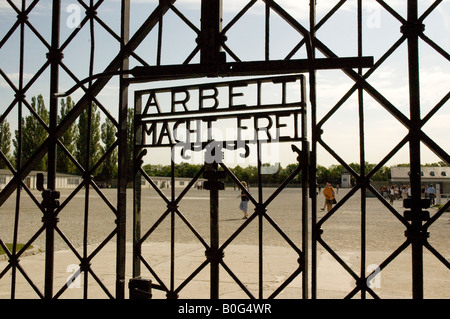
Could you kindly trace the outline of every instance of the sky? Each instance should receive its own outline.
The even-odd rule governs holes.
[[[96,22],[94,43],[90,38],[89,24],[84,25],[65,49],[63,62],[79,80],[88,76],[91,44],[95,47],[94,73],[101,73],[117,53],[120,44]],[[407,130],[380,105],[368,95],[364,94],[365,157],[369,163],[378,163],[407,134]],[[323,126],[323,140],[339,154],[347,163],[359,162],[358,96],[354,93]],[[407,47],[405,41],[367,80],[388,100],[409,118]],[[400,22],[373,0],[365,0],[363,11],[363,56],[373,56],[376,62],[400,37]],[[227,45],[242,61],[264,60],[264,4],[259,0],[227,33]],[[427,44],[420,41],[421,112],[423,117],[450,91],[450,63]],[[356,0],[348,0],[334,16],[317,31],[317,37],[336,54],[343,57],[357,56]],[[196,34],[171,11],[164,17],[163,28],[162,64],[181,64],[195,47]],[[317,71],[317,118],[319,122],[355,83],[341,70]],[[271,11],[270,50],[270,59],[284,59],[301,39],[300,35],[275,13]],[[446,52],[450,52],[450,0],[444,0],[425,21],[425,34]],[[25,49],[24,82],[30,81],[46,61],[47,48],[37,36],[26,26],[25,31]],[[20,28],[18,28],[0,48],[0,68],[17,87],[19,80],[19,70]],[[448,152],[450,148],[450,140],[448,132],[450,120],[450,102],[447,102],[423,128],[424,132]],[[61,44],[76,30],[85,10],[74,0],[62,0],[61,26]],[[41,0],[30,13],[29,20],[46,41],[50,44],[51,32],[51,0]],[[159,2],[155,0],[131,0],[131,36],[136,31]],[[98,10],[98,15],[116,34],[120,34],[120,0],[105,0]],[[308,28],[309,0],[278,0],[279,4],[301,24]],[[270,165],[280,162],[282,167],[295,162],[296,156],[288,145],[275,145],[265,156]],[[137,49],[136,53],[150,65],[156,65],[157,33],[156,27]],[[117,116],[118,82],[117,77],[111,80],[97,98],[108,108],[113,116]],[[196,27],[200,29],[200,0],[178,0],[175,5]],[[169,87],[189,83],[204,83],[212,79],[197,79],[188,81],[178,81],[130,85],[129,107],[134,105],[134,90]],[[6,1],[0,1],[0,42],[15,22],[17,14],[11,9]],[[49,71],[47,68],[27,92],[27,99],[42,93],[47,102],[49,97]],[[240,0],[223,0],[224,28],[247,2]],[[0,75],[0,114],[4,112],[14,98],[14,92]],[[318,152],[318,163],[326,167],[339,163],[319,145]],[[317,3],[317,22],[339,1],[323,1]],[[392,165],[409,162],[408,145],[405,145],[388,164]],[[168,155],[153,151],[145,161],[154,164],[168,163]],[[62,69],[60,79],[60,91],[67,91],[74,83],[70,76]],[[406,17],[406,0],[387,1],[401,16]],[[421,154],[423,163],[437,162],[441,160],[424,146]],[[13,132],[17,125],[17,106],[7,117]],[[231,166],[236,165],[254,164],[254,158],[250,158],[246,163],[240,163],[234,155],[226,159]],[[418,2],[420,13],[424,12],[434,1],[422,0]],[[302,59],[307,57],[304,47],[293,58]],[[82,96],[82,90],[78,90],[71,96],[76,100]],[[276,90],[272,91],[268,89],[267,96],[281,94]],[[130,61],[132,67],[140,64],[133,57]],[[196,55],[191,63],[198,63],[200,58]],[[13,0],[15,4],[20,7],[21,0]],[[308,100],[308,110],[310,115],[310,105]],[[33,1],[26,1],[28,6]]]

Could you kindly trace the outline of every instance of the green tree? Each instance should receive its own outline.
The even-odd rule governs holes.
[[[328,182],[332,184],[336,184],[340,183],[342,173],[344,169],[342,165],[333,165],[328,168]]]
[[[147,164],[143,166],[143,170],[150,176],[156,176],[167,177],[171,175],[171,166],[169,165],[163,165],[159,164],[155,165],[149,164]]]
[[[90,170],[96,164],[101,155],[100,136],[100,114],[95,103],[93,102],[89,111],[89,108],[83,111],[79,117],[78,126],[78,133],[76,141],[76,146],[75,159],[86,169],[87,162]],[[90,129],[88,128],[90,123]]]
[[[182,177],[186,177],[193,178],[198,172],[201,169],[202,165],[191,164],[183,162],[175,166],[175,176]]]
[[[285,175],[285,179],[287,178],[297,169],[298,165],[299,164],[290,164],[284,169]],[[302,179],[302,171],[300,171],[298,175],[293,179],[291,183],[296,184],[300,184]]]
[[[61,137],[60,140],[67,150],[73,155],[75,155],[78,130],[77,125],[74,123],[67,129]],[[75,165],[59,146],[57,149],[57,171],[64,173],[73,173],[77,171]],[[60,123],[65,117],[73,108],[75,104],[69,95],[66,100],[62,99],[61,102],[60,114],[58,117],[58,123]]]
[[[427,167],[448,167],[449,165],[443,161],[440,161],[436,163],[428,163],[420,166]]]
[[[329,178],[329,172],[327,168],[323,166],[319,165],[317,165],[316,175],[317,177],[317,182],[320,186],[321,185],[327,182]]]
[[[255,185],[258,181],[257,174],[257,167],[255,166],[248,166],[244,168],[240,167],[242,166],[237,165],[236,167],[230,169],[237,178],[241,181],[246,181],[248,185],[253,186],[251,185]]]
[[[14,156],[17,162],[19,151],[19,137],[21,141],[21,162],[22,164],[28,160],[38,147],[42,145],[42,144],[48,136],[48,133],[43,124],[48,125],[49,121],[49,115],[44,102],[42,95],[38,95],[37,97],[33,97],[32,100],[31,107],[37,116],[31,114],[26,117],[21,119],[22,134],[20,138],[18,130],[15,131],[15,139],[12,141],[15,148],[14,152]],[[37,170],[46,170],[47,166],[47,156],[45,156],[34,169]]]
[[[389,181],[390,168],[385,166],[383,166],[373,175],[372,180],[375,181]]]
[[[372,176],[371,180],[374,181],[387,181],[389,180],[389,176],[390,170],[388,167],[383,166]],[[376,166],[376,164],[372,164],[367,162],[365,162],[365,173],[366,175],[372,171]],[[358,163],[350,163],[349,165],[355,172],[359,174],[361,169],[361,165]],[[354,178],[352,176],[352,181],[355,182]]]
[[[0,123],[0,150],[3,154],[7,160],[11,162],[10,150],[11,142],[11,137],[10,126],[6,119],[4,121]],[[5,161],[1,158],[0,159],[0,169],[3,169],[8,167]]]
[[[113,151],[107,156],[103,162],[101,167],[101,171],[99,175],[100,180],[105,182],[109,182],[113,179],[117,177],[117,169],[118,171],[117,162],[118,151],[116,146]],[[102,154],[104,154],[112,147],[116,140],[116,134],[117,130],[113,122],[107,117],[105,121],[101,127],[101,139],[104,145],[102,149]]]

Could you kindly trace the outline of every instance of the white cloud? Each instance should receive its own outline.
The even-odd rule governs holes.
[[[296,19],[307,19],[309,16],[309,4],[310,0],[278,0],[275,2],[279,5]],[[243,9],[248,2],[249,1],[237,0],[223,0],[223,11],[229,13],[236,13]],[[201,0],[177,0],[175,3],[176,6],[183,7],[200,8]],[[317,12],[320,13],[327,12],[336,4],[331,1],[320,1],[317,6]],[[160,0],[131,0],[131,5],[136,4],[158,4]],[[250,10],[249,14],[259,14],[265,11],[255,10]],[[264,6],[264,1],[258,1],[254,6]],[[113,0],[118,1],[120,0]]]
[[[421,89],[421,97],[424,103],[430,103],[434,104],[438,102],[450,89],[450,74],[446,72],[441,68],[436,66],[428,69],[422,69],[420,73]]]
[[[7,77],[12,81],[17,80],[19,80],[19,73],[6,73]],[[24,80],[28,80],[32,78],[35,75],[32,73],[23,73],[23,78]]]
[[[450,32],[450,15],[448,11],[450,10],[445,10],[442,4],[441,6],[437,8],[438,11],[441,16],[445,27],[448,32]],[[450,1],[446,1],[446,2],[450,2]]]
[[[0,15],[7,15],[13,13],[14,11],[10,5],[5,1],[1,1],[0,4]]]

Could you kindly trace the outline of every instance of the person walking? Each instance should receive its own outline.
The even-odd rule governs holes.
[[[335,196],[335,192],[331,184],[327,183],[326,184],[323,193],[325,197],[326,206],[327,208],[327,212],[329,212],[332,208],[333,203],[334,205]]]
[[[392,206],[395,198],[395,189],[394,185],[392,185],[389,190],[389,197],[390,203]]]
[[[240,194],[241,200],[239,207],[244,213],[244,215],[243,219],[247,219],[248,217],[248,212],[247,214],[248,208],[248,201],[249,201],[248,197],[244,191],[242,189]],[[246,182],[244,181],[242,181],[242,185],[249,193],[249,189]]]
[[[436,189],[434,188],[432,184],[429,184],[428,188],[426,190],[426,195],[427,193],[429,200],[430,198],[430,204],[433,205],[435,204],[436,193]]]

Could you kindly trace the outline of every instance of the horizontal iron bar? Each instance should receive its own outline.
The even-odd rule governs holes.
[[[279,104],[244,107],[238,107],[231,109],[229,108],[225,109],[216,109],[214,111],[194,111],[170,113],[147,114],[141,115],[137,115],[136,117],[142,124],[147,123],[169,121],[169,122],[176,121],[199,120],[199,116],[201,116],[201,120],[208,118],[219,119],[243,117],[257,116],[284,115],[300,114],[304,109],[305,111],[304,102],[297,102],[295,103],[289,103],[278,105]]]
[[[303,82],[304,80],[304,75],[286,75],[267,77],[262,77],[247,79],[242,79],[229,81],[219,82],[210,82],[199,84],[189,84],[185,85],[168,87],[160,88],[153,88],[135,91],[139,95],[149,94],[153,92],[159,93],[163,92],[167,92],[189,90],[209,89],[218,88],[229,87],[233,85],[240,86],[245,86],[253,84],[270,83],[277,84],[284,83],[295,82],[299,80]],[[134,69],[129,71],[131,75]],[[184,65],[177,65],[178,67],[182,67]]]
[[[306,141],[305,137],[299,137],[282,136],[278,138],[255,139],[251,140],[250,139],[242,140],[215,140],[196,142],[183,142],[169,143],[171,142],[157,144],[143,143],[137,146],[145,148],[177,147],[181,147],[184,149],[192,151],[197,151],[204,150],[206,146],[210,144],[213,146],[217,146],[222,145],[226,149],[234,150],[245,147],[249,145],[259,145],[275,143],[298,142]]]
[[[163,80],[193,78],[201,77],[234,76],[244,76],[267,75],[297,73],[307,72],[312,70],[364,68],[372,67],[374,63],[374,57],[349,57],[343,58],[334,57],[312,60],[306,59],[263,61],[241,62],[235,62],[219,64],[206,64],[173,65],[142,67],[135,67],[131,70],[131,74],[136,78],[128,80],[131,82],[143,82],[151,80]]]

